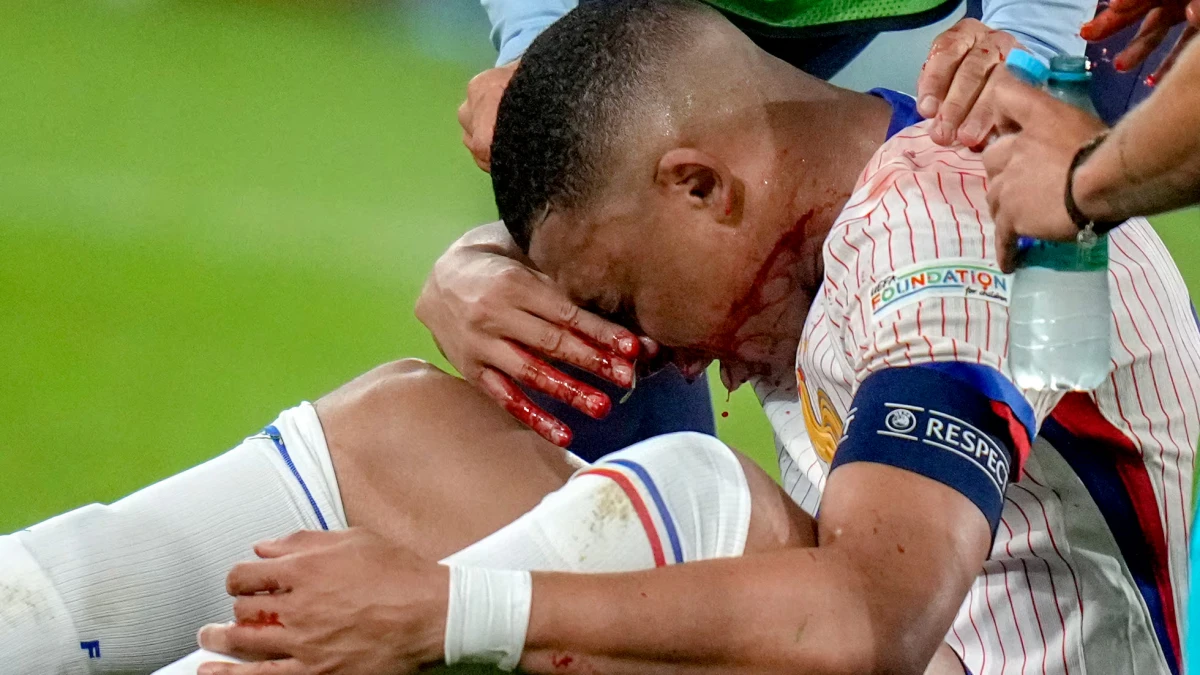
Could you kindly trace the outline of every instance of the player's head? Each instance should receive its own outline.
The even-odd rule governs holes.
[[[624,317],[624,322],[669,346],[691,347],[721,358],[746,351],[732,349],[748,299],[763,283],[766,263],[779,262],[781,241],[822,200],[831,200],[820,170],[830,144],[821,140],[824,118],[836,116],[838,91],[765,54],[714,9],[689,0],[608,0],[583,4],[547,30],[528,50],[500,105],[492,153],[492,175],[499,212],[513,236],[539,266],[584,305]]]

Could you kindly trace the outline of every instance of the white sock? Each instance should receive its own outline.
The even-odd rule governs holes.
[[[256,541],[283,536],[302,529],[343,529],[346,522],[323,433],[312,406],[306,404],[281,414],[272,427],[278,431],[279,443],[266,435],[253,436],[234,449],[206,463],[140,491],[109,506],[89,505],[0,539],[0,589],[10,585],[28,602],[26,610],[0,610],[0,675],[79,673],[149,672],[194,651],[196,631],[204,624],[230,620],[232,600],[225,592],[225,577],[236,562],[253,558],[252,546]]]
[[[687,431],[652,438],[613,454],[576,474],[563,488],[546,496],[535,508],[501,530],[446,558],[443,564],[494,569],[588,573],[622,572],[654,568],[658,559],[668,564],[742,555],[749,527],[751,504],[748,484],[738,459],[729,448],[713,437]],[[195,675],[199,665],[211,659],[201,651],[159,671],[155,675]],[[655,555],[651,537],[658,542],[659,555]],[[639,513],[643,512],[651,527],[645,527]],[[637,495],[631,500],[627,488]]]
[[[649,569],[657,565],[742,555],[750,519],[750,490],[738,459],[728,447],[713,437],[687,431],[655,437],[626,448],[577,473],[562,489],[548,495],[538,506],[505,528],[445,559],[444,563],[498,569],[605,573]]]

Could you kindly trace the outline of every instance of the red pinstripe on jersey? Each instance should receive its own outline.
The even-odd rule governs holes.
[[[893,271],[946,256],[978,256],[985,261],[995,251],[983,167],[974,152],[934,146],[923,123],[894,136],[870,162],[825,244],[825,281],[807,321],[797,362],[811,401],[823,392],[845,420],[858,383],[878,369],[942,361],[981,363],[1005,372],[1008,345],[1006,305],[972,299],[931,297],[876,317],[863,290]],[[992,554],[947,638],[975,675],[1024,673],[1169,672],[1149,617],[1129,579],[1113,566],[1096,562],[1121,557],[1109,540],[1094,535],[1101,518],[1093,501],[1062,457],[1043,439],[1037,439],[1026,466],[1026,478],[1010,487]],[[1108,382],[1090,395],[1100,416],[1128,442],[1143,468],[1138,515],[1158,519],[1163,545],[1162,588],[1172,615],[1182,617],[1192,474],[1200,422],[1200,340],[1184,284],[1161,242],[1144,221],[1136,220],[1110,234],[1115,370]],[[806,433],[795,390],[759,383],[758,391],[774,427],[785,486],[804,508],[815,511],[828,469]],[[1040,423],[1056,407],[1059,396],[1025,391]]]

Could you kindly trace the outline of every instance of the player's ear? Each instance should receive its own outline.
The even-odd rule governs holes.
[[[674,148],[663,154],[658,163],[655,178],[656,186],[670,198],[685,200],[689,208],[707,211],[713,220],[723,224],[734,225],[740,222],[745,191],[725,163],[715,156],[695,148]]]

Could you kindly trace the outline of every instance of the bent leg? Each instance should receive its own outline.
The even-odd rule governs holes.
[[[439,559],[490,534],[534,507],[545,495],[561,487],[583,463],[526,428],[466,382],[421,361],[407,360],[377,368],[317,401],[316,408],[321,419],[350,525],[371,529],[431,559]]]
[[[0,602],[0,673],[71,673],[145,671],[189,651],[198,625],[227,616],[231,605],[224,596],[224,575],[232,564],[247,557],[250,543],[305,528],[344,528],[337,502],[324,477],[333,473],[311,440],[320,438],[319,424],[311,406],[305,405],[282,413],[267,432],[252,436],[228,453],[109,505],[88,505],[0,539],[0,585],[21,602]]]
[[[90,505],[0,539],[0,591],[15,602],[0,601],[0,674],[123,672],[148,672],[192,652],[199,626],[231,618],[231,600],[224,592],[225,576],[233,565],[252,556],[252,543],[302,530],[364,525],[409,542],[426,541],[429,555],[452,551],[493,531],[532,507],[546,493],[561,485],[575,468],[563,452],[523,430],[467,385],[421,362],[401,362],[379,368],[318,401],[317,410],[306,404],[284,413],[267,431],[249,438],[232,451],[108,506]]]
[[[757,466],[712,437],[694,433],[678,433],[653,438],[616,453],[578,473],[514,521],[445,559],[446,564],[471,567],[576,572],[617,572],[815,544],[813,521]],[[388,523],[394,517],[408,523],[391,531],[406,544],[415,533],[427,555],[440,557],[445,542],[473,529],[485,533],[496,521],[511,518],[509,511],[520,499],[504,499],[501,516],[481,521],[438,488],[429,494],[414,492],[410,499],[431,501],[427,512],[436,515],[426,523],[403,512],[421,507],[417,503],[398,507],[384,497],[353,505],[360,497],[410,490],[409,484],[421,484],[424,467],[399,484],[367,459],[386,460],[387,456],[357,457],[356,479],[371,482],[371,488],[354,490],[355,497],[346,496],[347,515]],[[198,666],[214,656],[199,652],[161,671],[159,675],[195,675]],[[486,474],[501,482],[510,480],[511,464],[504,471]],[[358,402],[347,407],[356,415],[375,407]],[[558,450],[534,436],[540,445],[533,455]],[[432,523],[443,530],[445,537],[425,536]],[[440,386],[457,387],[434,374],[423,373]],[[337,460],[339,482],[345,485],[349,475]],[[363,386],[362,390],[386,403],[392,399]],[[337,432],[327,431],[332,446]],[[331,419],[321,401],[323,419]],[[385,439],[383,450],[394,452]],[[551,453],[550,467],[558,464]],[[527,499],[530,495],[507,495]]]

